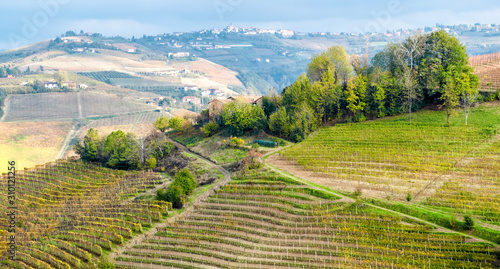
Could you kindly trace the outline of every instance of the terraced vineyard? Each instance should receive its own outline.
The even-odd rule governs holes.
[[[344,124],[331,128],[323,128],[304,142],[282,152],[282,156],[294,161],[305,168],[324,175],[351,188],[347,190],[352,192],[356,188],[369,191],[378,197],[383,198],[390,196],[395,199],[404,200],[408,191],[415,195],[424,190],[428,184],[448,171],[470,151],[476,147],[489,136],[481,134],[481,128],[474,126],[459,126],[451,127],[428,124],[412,124],[393,122],[371,122],[359,124]]]
[[[473,152],[470,157],[465,159],[456,165],[456,169],[449,180],[442,185],[433,196],[429,197],[425,202],[426,205],[436,207],[442,210],[454,212],[462,214],[471,214],[476,216],[483,221],[490,222],[500,226],[500,140],[486,144]]]
[[[60,161],[21,171],[16,174],[16,196],[15,205],[17,206],[15,240],[18,247],[15,262],[4,259],[0,260],[0,264],[14,268],[93,268],[101,255],[143,231],[143,227],[149,227],[163,218],[171,207],[171,203],[159,202],[146,203],[133,201],[131,198],[162,183],[162,179],[156,174],[139,172],[135,173],[128,173],[73,161]],[[8,238],[12,233],[6,231],[10,221],[5,214],[0,219],[0,237],[2,242],[9,242]],[[2,212],[8,212],[7,199],[1,199],[0,208]],[[7,190],[7,176],[3,175],[0,182],[2,190]],[[6,257],[6,245],[2,244],[0,250],[1,257]]]
[[[482,55],[471,57],[470,60],[471,65],[475,68],[476,74],[480,77],[481,83],[481,89],[494,90],[500,90],[500,53],[494,53],[492,54]]]
[[[488,244],[471,242],[466,237],[456,234],[435,232],[430,226],[420,224],[410,219],[375,210],[369,206],[317,190],[290,179],[263,170],[237,177],[179,220],[158,231],[155,236],[146,238],[124,252],[115,262],[118,268],[492,268],[493,248]]]

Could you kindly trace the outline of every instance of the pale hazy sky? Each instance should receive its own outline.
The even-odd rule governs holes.
[[[222,28],[232,23],[238,26],[254,26],[263,28],[286,29],[308,32],[328,31],[333,32],[351,32],[382,31],[403,28],[414,28],[433,25],[437,23],[450,24],[473,23],[500,23],[500,0],[456,0],[452,1],[420,0],[389,0],[377,1],[359,0],[354,3],[350,1],[326,0],[265,0],[187,0],[181,1],[159,0],[126,1],[108,0],[19,0],[17,1],[4,1],[0,6],[0,49],[8,49],[24,43],[31,43],[57,36],[68,30],[83,30],[87,32],[99,32],[105,35],[137,36],[183,31],[191,31],[215,28]]]

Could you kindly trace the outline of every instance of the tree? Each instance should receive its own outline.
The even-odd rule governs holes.
[[[366,95],[366,89],[367,85],[366,81],[366,77],[361,75],[348,81],[346,90],[344,92],[347,103],[348,103],[347,108],[351,113],[353,117],[357,117],[359,112],[363,111],[366,105],[365,99]]]
[[[473,229],[474,225],[474,221],[472,217],[470,215],[466,215],[465,217],[464,215],[464,227],[466,230],[470,230]]]
[[[6,72],[5,71],[3,68],[0,68],[0,78],[5,77]]]
[[[386,115],[385,112],[385,103],[386,95],[384,87],[383,87],[380,85],[376,85],[376,90],[373,94],[373,98],[377,107],[378,112],[377,116],[379,117],[383,117]]]
[[[222,115],[223,121],[225,125],[230,127],[230,132],[233,134],[240,134],[246,131],[252,130],[263,129],[266,125],[266,117],[262,107],[258,106],[254,106],[251,104],[246,102],[244,98],[238,98],[232,102],[228,103],[224,105]]]
[[[292,85],[284,89],[282,93],[282,106],[285,106],[288,112],[292,112],[301,106],[304,101],[308,99],[311,92],[311,83],[308,77],[304,73],[297,78],[297,79]]]
[[[68,73],[65,71],[60,71],[62,70],[58,71],[54,76],[54,78],[57,82],[61,87],[63,82],[68,80]]]
[[[468,72],[461,74],[461,79],[459,84],[462,89],[461,104],[464,109],[465,119],[465,125],[469,124],[468,123],[468,119],[470,112],[470,108],[476,101],[477,97],[479,93],[478,91],[478,87],[480,84],[478,76]]]
[[[415,68],[417,65],[419,58],[424,52],[426,37],[419,34],[410,37],[403,43],[397,44],[395,51],[395,57],[397,65],[401,70],[401,78],[404,89],[404,103],[408,110],[409,118],[409,122],[411,122],[411,115],[414,101],[419,99],[420,95],[418,90],[416,87],[416,72]]]
[[[324,53],[317,55],[313,56],[310,63],[309,63],[307,71],[307,75],[310,80],[310,81],[315,82],[319,81],[327,70],[330,70],[335,67],[331,61],[330,57],[324,52]]]
[[[75,152],[80,155],[82,160],[90,162],[95,162],[99,160],[100,156],[100,149],[102,144],[102,140],[99,136],[98,131],[92,128],[88,132],[86,136],[84,137],[83,144],[79,141],[74,147]]]
[[[461,69],[468,65],[468,57],[465,46],[461,45],[459,40],[443,31],[439,31],[429,34],[426,40],[426,45],[424,54],[419,68],[422,72],[420,79],[424,87],[428,90],[427,95],[432,96],[437,96],[436,99],[439,99],[439,95],[442,95],[444,90],[444,86],[447,82],[447,77],[450,67]]]
[[[107,159],[107,165],[112,168],[125,169],[129,168],[129,159],[131,151],[126,134],[122,131],[119,130],[111,133],[106,139],[104,145],[102,153],[104,158]]]
[[[295,112],[293,115],[292,122],[293,122],[291,130],[291,136],[292,140],[299,142],[306,138],[306,137],[310,132],[315,130],[318,126],[317,119],[313,109],[311,109],[307,103],[303,102],[299,108]]]
[[[196,188],[197,187],[197,183],[194,177],[190,172],[190,171],[186,169],[182,169],[175,174],[174,179],[173,185],[177,185],[181,187],[183,191],[184,194],[187,195],[191,194]]]
[[[202,131],[206,137],[208,137],[212,136],[217,133],[217,132],[219,128],[218,124],[215,122],[210,122],[204,125],[201,129],[200,127],[200,131]]]
[[[460,97],[467,91],[466,95],[472,95],[477,93],[477,87],[479,83],[476,75],[472,74],[470,71],[470,67],[465,66],[461,67],[449,66],[448,71],[444,75],[446,80],[443,89],[442,94],[440,98],[443,102],[441,107],[445,109],[447,113],[447,124],[450,124],[449,120],[452,115],[456,114],[455,109],[459,106],[460,102]],[[466,122],[467,120],[468,114],[466,117]]]
[[[170,118],[169,122],[168,127],[175,130],[176,131],[181,131],[184,125],[185,121],[182,117],[177,116],[175,117]]]
[[[289,131],[288,132],[289,126],[287,112],[285,107],[281,107],[269,117],[269,129],[274,133],[279,135],[280,137],[287,136]]]
[[[154,127],[162,132],[164,132],[168,129],[169,125],[169,119],[165,116],[160,116],[162,117],[158,117],[154,123]]]
[[[346,84],[348,79],[352,76],[353,72],[353,66],[352,68],[350,57],[342,46],[335,46],[331,47],[326,51],[321,54],[314,56],[311,62],[308,67],[308,77],[311,82],[315,82],[320,80],[325,72],[330,69],[333,72],[336,83],[341,84],[341,83]]]

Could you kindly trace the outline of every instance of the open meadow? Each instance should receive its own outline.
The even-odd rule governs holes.
[[[7,161],[15,161],[19,170],[25,167],[32,167],[36,165],[52,161],[56,158],[65,138],[69,132],[72,126],[72,122],[16,122],[14,123],[0,122],[0,164],[0,173],[7,172]]]

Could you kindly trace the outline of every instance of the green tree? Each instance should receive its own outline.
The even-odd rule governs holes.
[[[225,125],[230,127],[231,134],[240,134],[246,131],[252,130],[263,129],[266,125],[266,117],[262,107],[258,106],[253,106],[252,104],[248,103],[242,98],[238,98],[232,102],[228,103],[224,105],[222,115],[223,121]]]
[[[463,67],[468,65],[468,57],[465,46],[461,45],[459,40],[443,31],[438,31],[430,34],[426,39],[426,45],[424,54],[419,68],[422,71],[420,77],[421,82],[428,91],[428,95],[433,96],[437,95],[438,96],[444,94],[445,87],[444,85],[448,83],[447,78],[452,67],[460,69]]]
[[[287,112],[285,107],[281,107],[269,117],[269,129],[274,133],[279,135],[280,137],[287,136],[289,131],[289,126]]]
[[[373,95],[373,98],[375,103],[377,107],[378,114],[376,115],[379,117],[383,117],[386,115],[385,112],[385,108],[386,92],[384,88],[380,85],[376,85],[376,90]]]
[[[344,47],[340,46],[335,46],[327,49],[327,51],[313,57],[310,64],[308,66],[308,70],[307,74],[311,82],[320,81],[326,71],[329,70],[333,73],[336,83],[347,83],[348,79],[353,75],[353,69],[350,58]]]
[[[154,123],[154,127],[162,132],[164,132],[168,129],[169,125],[169,119],[165,116],[160,116],[162,117],[158,117]]]
[[[473,219],[470,215],[466,215],[465,217],[464,215],[464,227],[466,230],[470,230],[473,229],[475,224],[474,225],[474,221]]]
[[[301,74],[298,78],[292,85],[284,89],[282,96],[282,106],[285,106],[288,112],[293,112],[302,105],[303,102],[309,99],[309,94],[310,96],[312,86],[310,80],[305,74]]]
[[[86,161],[93,162],[98,160],[98,154],[100,143],[101,143],[99,135],[97,130],[92,128],[88,130],[88,132],[83,141],[83,146],[80,146],[79,142],[76,146],[76,150],[75,151],[80,155],[82,159]]]
[[[2,68],[0,68],[0,78],[5,77],[6,73],[4,69]]]
[[[346,90],[345,91],[345,96],[347,103],[347,108],[351,113],[353,117],[357,117],[359,112],[363,111],[366,105],[365,99],[366,95],[366,88],[367,86],[366,77],[360,75],[355,78],[348,81]]]
[[[475,79],[474,75],[468,69],[471,67],[464,67],[462,68],[453,66],[449,66],[448,70],[445,74],[445,82],[440,99],[443,101],[442,106],[445,110],[447,114],[447,124],[450,125],[450,117],[456,114],[456,109],[460,103],[460,98],[466,91],[470,92],[474,92],[474,88],[477,89],[477,85],[473,86],[471,84],[471,77],[473,81]]]
[[[291,138],[293,140],[299,142],[306,138],[310,132],[314,131],[318,126],[317,118],[315,114],[313,109],[309,107],[309,105],[304,101],[299,108],[295,112],[293,115],[292,123]]]
[[[210,122],[204,125],[201,129],[200,127],[200,131],[202,131],[206,137],[210,137],[217,133],[218,129],[219,129],[219,125],[215,122]]]
[[[173,185],[177,185],[181,187],[183,191],[183,194],[188,195],[192,193],[196,188],[197,187],[197,183],[194,177],[188,169],[182,169],[175,174],[174,179]]]
[[[103,157],[107,160],[106,164],[111,168],[124,169],[129,169],[129,159],[131,154],[131,150],[130,146],[128,142],[127,136],[124,132],[119,130],[111,133],[106,139],[104,143],[103,152],[102,150]]]
[[[178,116],[170,118],[169,122],[168,127],[175,130],[176,131],[182,131],[182,129],[185,123],[185,120],[181,117]]]
[[[330,70],[335,67],[331,61],[330,56],[329,58],[325,51],[324,53],[317,55],[313,56],[308,66],[307,73],[308,78],[313,82],[316,82],[320,80],[325,72],[328,70]]]

